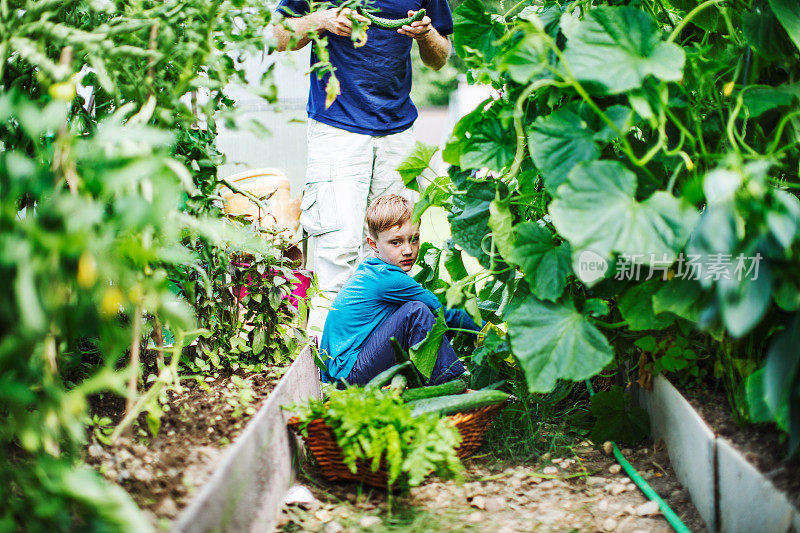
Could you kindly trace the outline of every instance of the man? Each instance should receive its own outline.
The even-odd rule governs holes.
[[[367,206],[373,199],[386,194],[399,194],[411,198],[413,192],[406,189],[396,169],[415,144],[411,128],[418,114],[409,96],[411,85],[411,47],[416,40],[423,64],[437,70],[444,66],[450,51],[448,36],[453,31],[452,16],[446,0],[377,0],[373,5],[381,18],[395,19],[406,18],[424,7],[427,16],[395,31],[370,27],[365,45],[357,48],[351,39],[352,23],[348,15],[367,20],[345,8],[339,11],[337,7],[309,13],[308,0],[282,0],[277,10],[291,19],[274,27],[279,50],[286,50],[295,37],[294,50],[310,43],[309,32],[317,32],[327,37],[329,56],[340,84],[340,96],[326,109],[326,77],[320,80],[312,73],[307,108],[309,118],[308,135],[308,162],[302,204],[301,225],[310,236],[314,254],[313,268],[317,275],[321,294],[312,303],[312,311],[309,317],[309,331],[318,335],[323,330],[327,306],[367,253],[365,215]],[[318,61],[316,50],[311,51],[311,65]]]

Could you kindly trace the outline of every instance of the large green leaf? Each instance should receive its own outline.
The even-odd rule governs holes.
[[[655,314],[668,312],[694,322],[698,322],[703,308],[702,303],[705,298],[699,283],[690,279],[676,278],[662,285],[652,297],[652,309]]]
[[[800,12],[796,0],[769,0],[769,4],[774,14],[798,49],[800,49]]]
[[[635,331],[658,329],[662,329],[672,324],[676,317],[670,313],[656,313],[654,309],[654,295],[664,286],[664,282],[658,279],[652,279],[643,282],[634,284],[623,293],[619,299],[618,306],[623,318],[627,321],[629,329]]]
[[[594,443],[601,443],[607,441],[616,441],[632,445],[636,445],[649,434],[649,418],[646,411],[639,407],[631,406],[631,397],[620,387],[615,385],[610,390],[598,392],[591,398],[591,412],[597,418],[589,437]]]
[[[538,117],[530,127],[528,134],[531,157],[542,174],[546,186],[553,192],[565,181],[570,170],[579,162],[593,160],[599,158],[602,146],[616,135],[607,124],[593,124],[583,117],[579,105],[570,105],[545,116]],[[631,109],[624,106],[616,105],[604,111],[620,130],[627,131],[632,115]]]
[[[491,260],[487,253],[491,241],[485,237],[491,232],[488,224],[490,203],[495,198],[496,186],[491,182],[473,182],[468,188],[465,195],[459,195],[454,198],[453,208],[448,216],[453,240],[465,251],[477,259],[484,268],[490,268]]]
[[[424,170],[428,168],[432,157],[438,151],[438,147],[430,145],[417,141],[414,147],[410,153],[397,169],[407,187],[414,190],[419,191],[416,178],[422,174]]]
[[[570,251],[568,243],[558,243],[550,230],[535,223],[527,222],[515,226],[514,231],[515,239],[511,251],[505,258],[510,262],[519,265],[529,283],[532,292],[540,299],[554,301],[560,297],[566,286],[567,277],[572,273],[570,262]]]
[[[440,308],[436,321],[424,340],[410,348],[409,352],[410,358],[414,365],[425,378],[429,380],[438,357],[438,352],[442,343],[444,336],[448,329],[445,319],[443,308]]]
[[[566,182],[557,189],[557,197],[551,202],[549,209],[554,225],[558,232],[569,241],[573,251],[573,261],[577,261],[583,251],[591,251],[606,260],[611,259],[613,253],[622,254],[641,264],[671,263],[686,242],[698,215],[692,206],[664,191],[658,191],[642,203],[635,199],[637,177],[620,163],[611,161],[595,161],[577,165],[570,173]],[[576,273],[581,274],[576,267]]]
[[[663,81],[678,81],[682,79],[685,56],[680,46],[663,41],[659,29],[651,17],[642,10],[632,7],[601,7],[590,10],[585,18],[576,24],[564,24],[562,17],[562,28],[568,39],[564,55],[574,76],[595,92],[616,94],[640,87],[646,76],[651,75]]]
[[[482,59],[490,62],[496,53],[498,46],[497,42],[504,32],[503,24],[486,11],[486,7],[481,0],[466,0],[454,10],[453,16],[454,32],[453,38],[454,50],[459,56],[468,60],[469,65],[469,58],[475,58],[477,64]]]
[[[460,159],[460,166],[465,169],[480,169],[487,168],[493,171],[500,172],[513,161],[516,149],[515,136],[512,129],[508,128],[503,122],[493,114],[486,114],[480,122],[474,123],[469,136],[464,138]]]
[[[572,302],[562,303],[543,302],[531,295],[508,316],[508,333],[513,353],[523,369],[530,392],[544,393],[552,390],[558,379],[580,380],[588,378],[600,371],[613,359],[613,351],[606,338],[589,320],[575,309]]]

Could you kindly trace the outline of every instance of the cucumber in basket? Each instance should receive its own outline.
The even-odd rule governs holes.
[[[459,378],[457,378],[442,384],[412,389],[408,389],[402,393],[402,398],[404,402],[410,402],[423,399],[463,393],[467,387],[466,382]]]
[[[448,415],[473,410],[486,406],[502,402],[508,400],[509,394],[502,391],[492,390],[481,390],[463,394],[456,394],[413,401],[406,404],[412,407],[412,415],[418,415],[428,413],[438,413],[442,415]]]
[[[412,362],[408,361],[393,366],[377,375],[365,385],[365,389],[378,389],[390,383],[393,377],[399,373],[405,371],[407,368],[412,366]]]

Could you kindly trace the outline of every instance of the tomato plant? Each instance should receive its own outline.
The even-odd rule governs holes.
[[[215,120],[228,120],[231,110],[223,89],[229,82],[244,81],[243,53],[263,51],[268,42],[263,32],[272,15],[259,4],[248,0],[91,1],[41,2],[11,0],[0,5],[0,282],[0,409],[4,421],[0,435],[1,531],[70,531],[78,529],[143,530],[147,526],[128,496],[80,464],[80,448],[87,438],[86,420],[105,438],[114,438],[104,420],[87,417],[88,396],[107,390],[128,397],[130,422],[141,409],[148,410],[150,431],[158,431],[158,399],[165,387],[178,385],[181,346],[207,327],[213,334],[215,326],[193,295],[216,295],[231,289],[227,274],[230,251],[258,254],[281,273],[290,264],[270,242],[222,220],[215,199],[220,185],[215,171],[223,156],[215,148]],[[176,347],[159,361],[153,384],[144,396],[137,393],[141,365],[136,361],[147,333],[161,323],[177,335]],[[275,98],[270,70],[256,91],[262,98]],[[271,318],[286,319],[276,306]]]

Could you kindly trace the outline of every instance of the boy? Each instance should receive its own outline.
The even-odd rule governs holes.
[[[320,349],[330,357],[327,362],[328,374],[324,379],[332,381],[343,379],[350,384],[363,385],[379,373],[396,364],[390,338],[394,336],[405,350],[424,339],[435,322],[435,313],[442,306],[435,295],[421,286],[408,274],[416,261],[420,246],[418,225],[411,222],[412,206],[408,200],[398,195],[391,194],[379,197],[371,203],[365,215],[369,234],[367,241],[376,256],[362,262],[334,300],[323,331]],[[444,337],[429,383],[433,385],[445,382],[463,373],[466,369],[458,359],[448,340]],[[464,327],[475,330],[479,329],[464,311],[448,310],[446,314],[447,323],[452,327]]]

